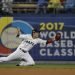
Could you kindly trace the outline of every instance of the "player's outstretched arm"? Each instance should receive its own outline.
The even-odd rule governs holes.
[[[31,36],[29,35],[31,34],[22,34],[20,29],[18,27],[17,29],[17,33],[16,37],[23,39],[25,39]]]

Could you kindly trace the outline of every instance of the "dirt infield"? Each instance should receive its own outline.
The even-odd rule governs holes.
[[[33,68],[35,69],[29,68],[7,68],[9,69],[4,68],[0,68],[0,75],[75,75],[75,69],[62,69],[58,68],[60,69],[56,69],[52,68],[54,69],[44,68],[45,69],[41,68],[43,69],[37,68]]]

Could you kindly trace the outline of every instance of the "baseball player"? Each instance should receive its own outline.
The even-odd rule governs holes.
[[[22,38],[24,40],[22,42],[16,50],[16,51],[10,54],[9,56],[5,57],[0,57],[0,62],[4,62],[9,61],[16,59],[20,59],[22,61],[20,63],[15,66],[22,66],[35,65],[35,63],[33,59],[29,53],[29,50],[33,48],[31,47],[35,47],[33,46],[39,43],[44,43],[49,44],[53,42],[55,39],[56,41],[60,40],[61,35],[59,34],[61,33],[57,33],[54,39],[51,39],[45,40],[39,38],[40,33],[39,35],[40,32],[37,30],[32,30],[32,34],[21,34],[19,29],[17,35],[18,38]]]
[[[12,14],[13,12],[12,8],[13,0],[2,0],[2,10],[4,13],[8,13]]]

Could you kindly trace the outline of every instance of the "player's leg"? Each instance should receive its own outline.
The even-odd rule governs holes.
[[[22,58],[21,57],[23,53],[19,50],[16,50],[16,51],[10,54],[9,56],[5,57],[0,57],[0,62],[12,61],[11,60]]]
[[[35,63],[33,59],[28,52],[26,53],[25,54],[22,58],[22,60],[19,65],[22,66],[35,65]]]

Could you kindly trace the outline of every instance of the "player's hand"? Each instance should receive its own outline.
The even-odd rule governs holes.
[[[21,32],[20,28],[17,28],[17,32],[20,33]]]
[[[55,37],[55,41],[57,41],[61,39],[61,34],[59,33],[57,33]]]
[[[52,39],[48,39],[46,43],[47,44],[53,43],[53,40]]]
[[[21,35],[21,31],[18,27],[17,29],[17,36],[15,37],[19,37],[20,33]]]

